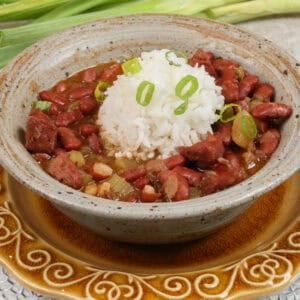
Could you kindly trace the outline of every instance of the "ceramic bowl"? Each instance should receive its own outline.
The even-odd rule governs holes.
[[[75,27],[40,41],[23,52],[0,73],[0,160],[7,171],[23,184],[52,202],[59,210],[72,219],[107,238],[126,242],[154,244],[180,242],[199,238],[227,224],[249,207],[258,196],[275,187],[291,175],[299,168],[300,160],[299,118],[300,110],[300,81],[299,64],[283,52],[274,47],[269,41],[258,38],[234,26],[197,18],[174,15],[136,15],[107,19]],[[213,52],[217,56],[234,59],[242,64],[246,69],[260,76],[261,80],[271,82],[276,88],[276,101],[284,102],[293,107],[293,114],[282,128],[282,137],[280,145],[270,160],[258,173],[241,183],[225,190],[205,197],[174,203],[123,203],[89,196],[66,186],[47,175],[33,159],[23,146],[25,124],[33,102],[39,91],[51,87],[58,81],[75,72],[101,62],[133,57],[139,55],[141,51],[163,48],[182,50],[191,55],[200,47]]]

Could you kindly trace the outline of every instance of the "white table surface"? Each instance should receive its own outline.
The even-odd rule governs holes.
[[[267,18],[267,19],[251,21],[238,25],[243,28],[258,35],[262,36],[274,42],[275,44],[284,49],[293,56],[300,62],[300,15],[292,15],[294,16],[285,17]],[[20,300],[50,300],[50,298],[39,295],[25,288],[14,280],[15,279],[10,275],[0,266],[0,300],[4,299],[13,300],[17,299]],[[276,294],[260,298],[258,300],[300,300],[300,278],[295,281],[286,289]]]

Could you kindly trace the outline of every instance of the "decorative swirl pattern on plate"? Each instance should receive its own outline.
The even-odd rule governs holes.
[[[272,244],[268,249],[254,253],[233,264],[208,270],[173,275],[167,274],[159,274],[147,276],[116,271],[101,270],[97,268],[80,263],[76,264],[67,261],[57,261],[55,250],[48,250],[46,245],[42,245],[43,249],[35,247],[36,239],[30,234],[25,231],[20,220],[9,206],[9,202],[5,201],[0,207],[0,247],[14,246],[15,259],[18,265],[29,272],[41,270],[43,283],[47,288],[64,289],[80,284],[84,285],[84,291],[81,296],[88,299],[100,299],[104,298],[109,300],[126,299],[143,299],[147,290],[155,294],[157,298],[166,299],[186,299],[192,295],[197,295],[197,298],[212,299],[232,299],[238,297],[251,288],[261,289],[276,286],[280,287],[287,283],[296,271],[292,261],[289,256],[293,255],[298,257],[300,253],[300,232],[297,231],[289,234],[286,239],[287,248],[283,249],[276,243]],[[235,292],[234,285],[237,279],[245,286],[244,291]],[[33,243],[25,256],[22,246],[24,241]],[[82,269],[78,273],[78,265]]]
[[[0,247],[3,247],[13,243],[15,243],[15,258],[19,266],[30,271],[41,269],[48,265],[51,260],[51,255],[48,251],[40,249],[32,250],[28,252],[25,258],[21,255],[22,239],[25,238],[29,240],[34,240],[34,237],[29,234],[23,230],[22,225],[18,217],[10,210],[7,200],[0,208]]]
[[[278,244],[276,243],[272,244],[271,247],[263,251],[251,254],[235,264],[207,272],[197,276],[194,283],[197,294],[207,299],[228,299],[233,288],[234,284],[237,279],[241,281],[248,286],[258,288],[266,288],[272,286],[281,286],[289,282],[294,271],[294,267],[291,260],[287,259],[287,255],[292,254],[300,254],[300,232],[296,232],[289,235],[288,240],[290,248],[288,249],[278,249]],[[224,287],[224,282],[221,282],[221,276],[224,280],[224,274],[228,274],[228,279],[226,284]]]

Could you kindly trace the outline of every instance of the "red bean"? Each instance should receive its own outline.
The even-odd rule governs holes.
[[[144,176],[145,177],[141,177],[136,180],[133,182],[133,186],[139,189],[143,189],[146,184],[147,186],[150,182],[150,179],[148,177]]]
[[[135,181],[136,180],[141,177],[145,176],[147,172],[146,168],[143,166],[139,166],[139,167],[132,169],[125,170],[121,175],[126,181],[131,182]]]
[[[102,149],[99,139],[98,135],[95,133],[93,133],[87,137],[87,143],[88,145],[92,150],[95,154],[99,154],[102,153]]]
[[[96,68],[94,67],[90,68],[89,68],[83,71],[82,76],[82,80],[86,82],[92,82],[96,80],[97,76]]]
[[[267,121],[262,120],[255,118],[253,118],[255,122],[258,132],[263,133],[268,129],[268,125]]]
[[[215,69],[218,73],[222,74],[225,69],[230,68],[234,69],[240,65],[236,62],[231,60],[219,58],[213,61],[213,65]]]
[[[262,100],[268,102],[269,102],[274,95],[275,94],[275,90],[273,86],[269,84],[265,83],[263,84],[261,84],[255,89],[253,97],[257,99]]]
[[[220,133],[220,136],[222,140],[224,145],[227,146],[232,142],[232,123],[228,122],[229,123],[218,123],[217,132]]]
[[[254,75],[246,75],[241,81],[239,87],[239,99],[241,99],[241,100],[250,95],[258,84],[259,83],[259,79],[258,76]]]
[[[262,152],[268,157],[270,157],[274,152],[277,148],[280,141],[280,133],[277,129],[271,128],[263,134],[259,140],[259,143],[258,150]]]
[[[184,165],[186,160],[184,156],[180,155],[174,155],[164,160],[165,165],[168,169],[172,169],[176,167],[177,166],[182,166]]]
[[[252,109],[251,113],[255,118],[262,119],[285,119],[289,117],[292,113],[292,108],[284,103],[280,103],[268,102],[256,106]]]
[[[49,109],[49,115],[51,115],[55,116],[62,112],[63,110],[64,109],[60,106],[54,103],[52,103]]]
[[[236,102],[235,103],[239,105],[240,105],[241,109],[246,111],[249,112],[250,112],[250,101],[251,99],[247,97],[245,97],[245,98]]]
[[[78,150],[81,148],[82,142],[76,135],[72,130],[66,127],[59,127],[58,130],[58,135],[63,146],[67,151],[74,150]]]
[[[188,182],[182,175],[178,174],[177,173],[178,187],[177,191],[173,200],[176,201],[180,201],[189,199],[190,191],[189,185]]]
[[[190,190],[188,181],[181,175],[177,173],[173,170],[166,170],[168,171],[163,171],[159,173],[158,177],[159,181],[163,184],[163,188],[165,193],[170,200],[179,201],[188,199],[189,197]]]
[[[96,125],[87,123],[85,124],[81,124],[79,127],[79,132],[82,136],[87,137],[94,133],[98,135],[99,129]]]
[[[56,84],[55,91],[58,93],[62,93],[66,91],[68,87],[67,83],[64,81],[59,82],[57,85]]]
[[[180,166],[178,166],[174,168],[173,171],[182,176],[187,180],[190,186],[200,186],[201,181],[203,177],[203,173],[201,173],[198,171],[186,167]]]
[[[93,86],[89,86],[85,87],[79,87],[72,90],[69,95],[69,98],[74,99],[80,99],[85,97],[89,97],[93,95],[95,87]]]
[[[246,178],[246,174],[244,169],[243,168],[239,158],[236,154],[231,151],[227,151],[224,155],[224,157],[230,164],[230,169],[234,175],[235,177],[235,182],[240,182]]]
[[[92,113],[97,109],[98,105],[96,100],[92,98],[84,98],[79,101],[79,108],[82,113],[82,114],[87,115]]]
[[[55,122],[56,126],[59,127],[66,127],[73,123],[74,123],[82,119],[83,116],[82,115],[80,111],[77,110],[73,111],[61,112],[61,113],[57,115]]]
[[[68,104],[69,102],[69,100],[68,100],[62,96],[55,93],[51,91],[43,91],[39,93],[39,98],[42,100],[44,100],[52,102],[60,106],[64,106]]]
[[[123,71],[120,63],[114,63],[109,66],[103,69],[103,70],[100,76],[100,80],[111,84],[111,83],[117,79],[117,76],[123,73]]]

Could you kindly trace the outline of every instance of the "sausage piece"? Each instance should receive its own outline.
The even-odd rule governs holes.
[[[28,120],[27,125],[25,140],[25,146],[28,151],[35,153],[45,153],[49,154],[53,153],[56,145],[57,135],[57,128],[53,122],[46,114],[39,110],[36,110],[33,114],[29,116]]]
[[[81,175],[78,169],[74,163],[70,158],[68,153],[64,152],[61,152],[58,156],[50,160],[47,170],[49,174],[61,182],[71,187],[76,189],[80,189],[83,185],[83,180]]]
[[[79,110],[73,110],[75,111],[70,111],[62,112],[58,114],[55,121],[55,125],[58,127],[66,127],[82,119],[83,117],[83,116]]]
[[[222,94],[225,98],[225,102],[228,103],[235,102],[239,100],[239,83],[234,69],[232,68],[226,68],[225,70],[224,68],[221,78],[216,83],[222,87]]]
[[[189,59],[188,63],[193,67],[197,65],[200,67],[200,66],[204,66],[206,72],[215,77],[216,76],[216,72],[212,64],[214,57],[213,53],[209,52],[204,52],[202,49],[198,49],[194,55]]]
[[[224,150],[223,139],[220,133],[216,132],[214,135],[208,132],[206,139],[188,147],[179,147],[178,149],[179,153],[189,160],[193,161],[197,161],[198,165],[203,168],[207,167],[213,164],[218,158],[223,156]]]

